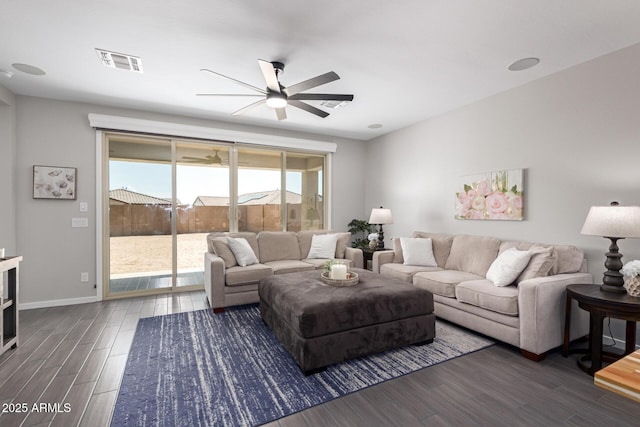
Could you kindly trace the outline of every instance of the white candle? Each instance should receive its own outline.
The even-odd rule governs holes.
[[[0,258],[4,258],[5,256],[5,248],[0,248]]]
[[[334,280],[346,280],[347,276],[347,266],[343,264],[335,264],[331,266],[331,271],[330,278]]]

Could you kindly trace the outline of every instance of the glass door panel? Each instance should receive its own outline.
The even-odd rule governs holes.
[[[173,249],[171,218],[172,213],[171,158],[171,144],[167,141],[137,138],[133,140],[112,137],[109,142],[108,174],[109,178],[109,268],[108,295],[126,292],[141,292],[147,290],[171,289],[173,280],[172,271],[172,257]]]
[[[249,149],[238,149],[237,188],[238,230],[256,232],[265,231],[279,231],[283,229],[281,196],[282,180],[282,154],[278,151],[257,150]]]
[[[292,231],[324,229],[324,206],[323,202],[324,186],[323,174],[325,157],[321,155],[298,153],[286,153],[286,160],[287,217],[287,230]]]
[[[177,213],[176,224],[177,246],[177,273],[176,286],[180,287],[204,284],[203,254],[207,251],[206,235],[214,231],[229,231],[229,151],[227,147],[183,142],[177,142],[176,147],[176,175]]]

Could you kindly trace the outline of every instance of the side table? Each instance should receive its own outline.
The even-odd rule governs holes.
[[[3,285],[0,279],[0,355],[10,348],[15,348],[19,345],[18,320],[19,271],[19,264],[22,259],[21,255],[12,257],[0,258],[0,275],[7,271],[8,282]],[[3,286],[7,287],[7,293],[8,297],[5,300]]]
[[[368,270],[372,270],[373,269],[368,267],[368,262],[373,260],[373,255],[378,249],[362,248],[363,256],[363,268]],[[390,250],[387,248],[383,248],[385,249],[380,249],[381,250]]]
[[[603,361],[611,362],[619,359],[623,356],[632,353],[635,349],[636,322],[640,320],[640,298],[631,297],[625,293],[616,293],[601,291],[600,285],[586,284],[576,284],[567,286],[564,339],[563,348],[563,356],[567,358],[569,351],[569,338],[572,300],[576,300],[580,308],[588,311],[590,316],[589,337],[589,347],[586,355],[578,359],[578,366],[584,371],[593,376],[595,372],[601,369]],[[624,355],[602,351],[603,321],[605,317],[618,318],[626,321],[626,343]],[[583,362],[591,360],[590,367]]]

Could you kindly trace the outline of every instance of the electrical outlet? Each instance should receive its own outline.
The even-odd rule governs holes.
[[[81,272],[81,276],[80,281],[83,282],[88,282],[89,280],[89,273],[87,272]]]
[[[82,212],[88,212],[88,203],[86,202],[80,202],[79,205],[79,211]]]

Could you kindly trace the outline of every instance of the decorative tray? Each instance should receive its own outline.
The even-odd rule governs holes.
[[[350,272],[347,273],[347,279],[342,280],[340,279],[331,279],[329,276],[330,272],[325,271],[321,273],[321,280],[326,284],[337,287],[346,287],[356,285],[359,281],[358,273]]]

